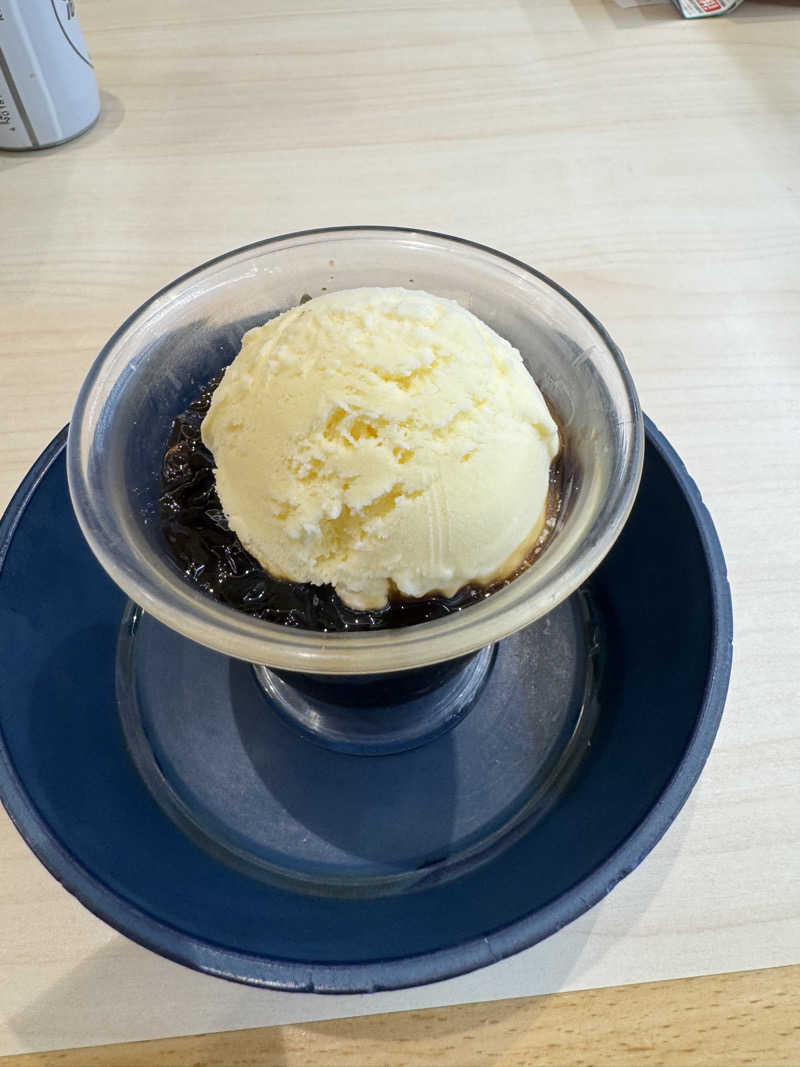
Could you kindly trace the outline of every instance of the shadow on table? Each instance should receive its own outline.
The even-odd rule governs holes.
[[[519,967],[520,956],[454,981],[393,993],[339,997],[284,993],[254,989],[206,976],[171,963],[117,935],[10,1020],[9,1027],[18,1039],[20,1050],[41,1051],[126,1042],[308,1022],[320,1033],[337,1030],[343,1019],[349,1019],[348,1032],[352,1040],[366,1039],[366,1030],[359,1030],[356,1016],[371,1015],[486,1000],[498,996],[498,969],[504,969],[503,987],[518,995],[531,993],[528,969],[533,968],[544,989],[559,988],[577,963],[586,945],[594,921],[587,916],[578,927],[558,935],[526,954],[527,966]],[[258,1038],[259,1054],[276,1067],[285,1062],[285,1048],[280,1029],[273,1029]],[[436,1020],[437,1034],[457,1033],[469,1027],[469,1021],[444,1011]],[[509,1017],[519,1005],[505,1002],[485,1005],[486,1018]],[[400,1025],[386,1034],[381,1028],[381,1041],[402,1040]],[[508,974],[509,965],[520,974]]]
[[[633,29],[680,21],[681,16],[669,0],[636,7],[620,7],[615,0],[587,0],[570,0],[576,17],[588,28],[592,29],[610,22],[616,29]],[[535,25],[537,18],[541,19],[540,9],[530,0],[522,0],[523,6],[528,13],[531,22]]]
[[[631,29],[668,23],[673,23],[682,18],[670,0],[650,5],[624,8],[619,6],[615,0],[603,0],[602,5],[604,11],[609,20],[617,29]],[[580,16],[583,4],[578,0],[572,0]]]
[[[53,147],[36,150],[13,151],[0,149],[0,173],[28,164],[45,161],[55,153],[66,156],[75,152],[81,152],[103,140],[117,129],[123,122],[125,115],[125,108],[119,97],[105,90],[100,90],[101,108],[97,122],[89,130],[70,141]]]
[[[293,995],[253,989],[204,975],[170,962],[118,934],[9,1020],[9,1029],[15,1034],[22,1049],[36,1051],[118,1043],[269,1025],[284,1021],[287,1014],[282,1002]],[[281,1062],[277,1049],[275,1063]]]
[[[668,876],[692,822],[694,804],[691,799],[655,851],[658,859],[636,875],[637,893],[633,904],[629,894],[624,909],[616,909],[613,895],[555,935],[529,949],[485,969],[422,989],[384,995],[376,1012],[440,1008],[435,1016],[428,1015],[419,1036],[428,1042],[452,1037],[484,1025],[502,1023],[507,1029],[516,1013],[525,1010],[526,1026],[530,1024],[531,1008],[526,998],[571,990],[664,977],[658,936],[644,943],[638,938],[651,903]],[[417,1028],[401,1021],[344,1018],[347,1014],[344,1003],[338,1017],[308,1023],[308,1030],[318,1036],[328,1035],[338,1042],[379,1041],[383,1044],[408,1044]],[[636,954],[636,962],[606,961],[610,951],[629,935],[629,951]],[[468,1012],[447,1012],[447,1006],[478,1005],[481,1009]],[[544,999],[534,1008],[534,1019],[546,1013],[548,1001]],[[659,959],[648,959],[646,944],[652,945],[651,952],[659,952]]]
[[[741,21],[771,21],[775,20],[800,19],[800,5],[797,0],[746,0],[742,5],[729,15],[724,17]]]
[[[339,1039],[369,1040],[376,1024],[331,1024],[348,1017],[496,1000],[501,1003],[485,1005],[484,1021],[508,1020],[521,1006],[505,999],[591,986],[610,950],[638,929],[675,859],[691,820],[691,803],[656,851],[651,874],[638,872],[636,894],[628,894],[622,910],[615,907],[613,895],[557,934],[526,951],[480,971],[427,987],[361,996],[328,996],[282,993],[251,988],[204,975],[168,961],[118,935],[47,989],[8,1022],[22,1049],[38,1051],[245,1029],[313,1021],[316,1034],[335,1033]],[[466,1032],[476,1025],[474,1013],[448,1013],[443,1010],[432,1025],[436,1036]],[[269,1054],[270,1064],[285,1063],[285,1045],[280,1029],[258,1038],[259,1056]],[[637,972],[624,972],[624,964],[606,963],[609,981],[614,982],[614,966],[620,966],[619,979],[638,980],[650,967],[635,939],[629,943],[637,951]],[[408,1028],[399,1024],[380,1027],[381,1042],[408,1042]]]

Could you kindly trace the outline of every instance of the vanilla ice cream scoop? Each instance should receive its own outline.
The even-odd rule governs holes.
[[[540,537],[544,521],[551,462],[559,448],[558,430],[518,351],[472,314],[453,301],[401,288],[362,288],[322,295],[245,333],[240,351],[216,389],[201,434],[214,457],[217,489],[227,521],[244,546],[272,576],[303,583],[332,584],[343,601],[354,609],[380,609],[394,590],[411,598],[435,593],[450,597],[468,583],[488,584],[513,572]]]

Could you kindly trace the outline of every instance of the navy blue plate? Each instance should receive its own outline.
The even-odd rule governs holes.
[[[732,613],[723,557],[710,517],[682,463],[664,437],[648,422],[644,475],[633,513],[616,545],[589,582],[589,594],[604,623],[605,663],[591,744],[573,779],[538,823],[484,864],[454,879],[412,892],[353,899],[295,892],[233,868],[199,846],[155,802],[128,755],[115,699],[115,662],[125,598],[95,562],[73,518],[64,471],[65,430],[48,447],[26,478],[0,524],[0,762],[0,793],[11,818],[42,863],[88,908],[127,936],[163,955],[210,974],[276,989],[347,993],[397,988],[444,979],[499,960],[550,935],[596,903],[652,849],[683,805],[705,762],[721,717],[731,666]]]

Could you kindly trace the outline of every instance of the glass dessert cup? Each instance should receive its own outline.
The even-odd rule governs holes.
[[[102,350],[79,395],[69,433],[67,465],[72,501],[83,533],[102,566],[132,601],[122,624],[116,677],[121,719],[133,760],[161,806],[199,843],[247,873],[312,893],[383,893],[452,877],[511,841],[565,789],[592,732],[602,654],[602,624],[580,588],[611,547],[631,510],[641,472],[644,437],[639,403],[622,357],[600,325],[569,294],[522,263],[470,242],[418,231],[369,227],[311,231],[261,242],[217,258],[174,282],[135,312]],[[456,299],[518,348],[560,426],[568,480],[561,520],[546,549],[528,571],[483,601],[443,619],[401,629],[351,633],[318,633],[262,622],[207,597],[178,571],[163,539],[158,514],[161,460],[172,421],[237,353],[243,331],[323,290],[397,284]]]

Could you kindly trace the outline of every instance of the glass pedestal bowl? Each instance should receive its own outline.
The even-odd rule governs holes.
[[[217,258],[175,281],[136,311],[103,348],[80,393],[68,437],[67,468],[73,505],[83,533],[100,563],[131,600],[120,630],[116,690],[129,753],[157,802],[197,844],[243,874],[296,892],[324,896],[379,896],[422,888],[472,871],[522,835],[567,788],[591,735],[602,656],[602,626],[581,587],[617,539],[632,506],[642,469],[644,433],[638,401],[622,357],[601,326],[570,294],[520,262],[470,242],[420,231],[366,227],[313,231],[267,240]],[[518,348],[560,425],[570,485],[558,530],[533,566],[493,596],[445,618],[402,629],[352,633],[315,633],[263,622],[215,601],[190,584],[171,560],[157,517],[161,464],[172,421],[237,353],[243,331],[324,290],[391,285],[419,288],[458,301]]]

